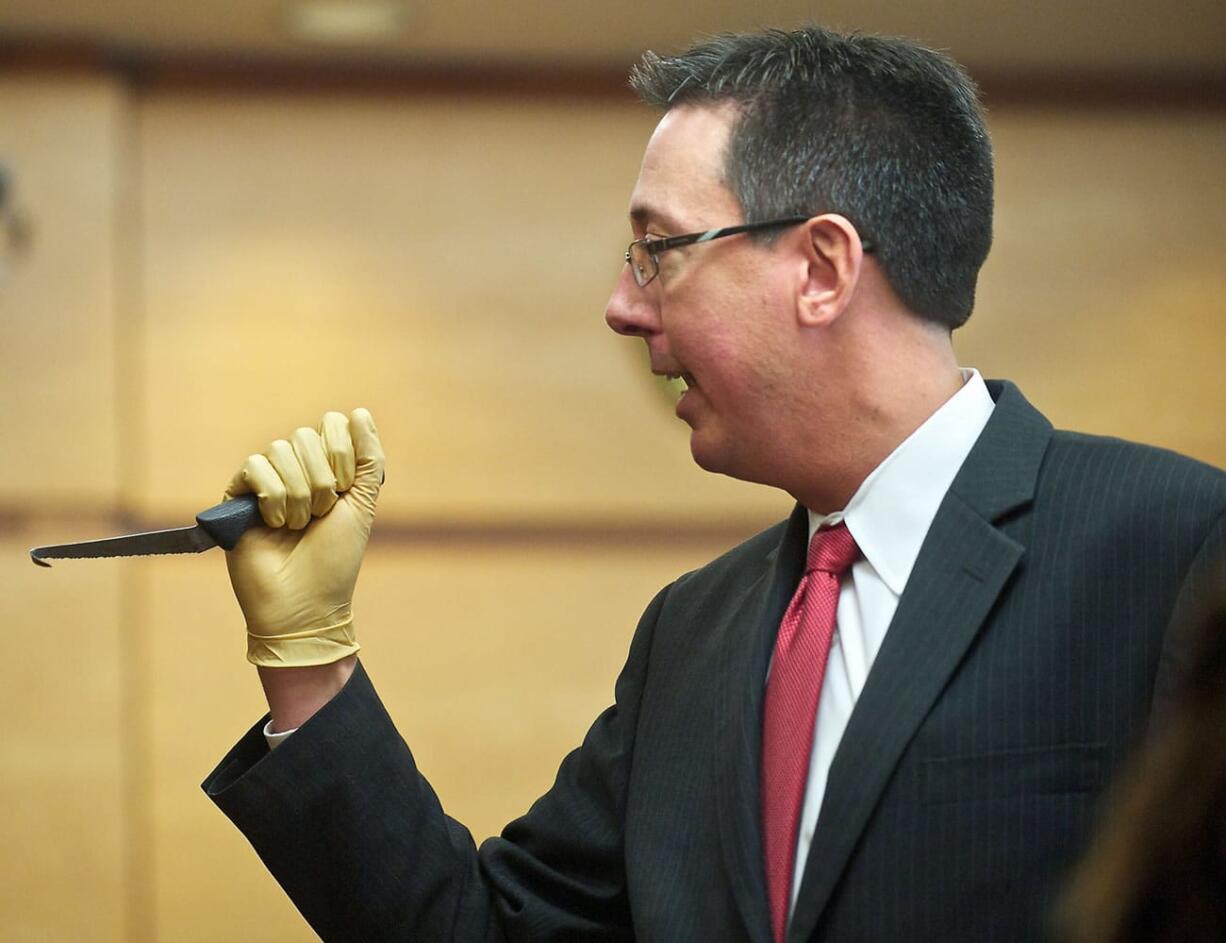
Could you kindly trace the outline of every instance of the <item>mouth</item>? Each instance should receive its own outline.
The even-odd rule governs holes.
[[[657,376],[661,376],[670,386],[683,392],[696,385],[695,381],[691,373],[681,371],[653,371]]]

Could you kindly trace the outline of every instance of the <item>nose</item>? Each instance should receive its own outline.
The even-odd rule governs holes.
[[[658,309],[654,302],[653,284],[643,288],[636,285],[628,264],[622,270],[607,304],[605,318],[607,324],[614,332],[626,336],[649,336],[660,332],[660,319]]]

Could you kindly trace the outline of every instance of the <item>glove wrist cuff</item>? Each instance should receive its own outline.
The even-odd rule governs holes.
[[[277,635],[255,635],[248,631],[248,643],[247,660],[254,665],[265,667],[301,667],[331,664],[359,651],[351,617],[327,627]]]

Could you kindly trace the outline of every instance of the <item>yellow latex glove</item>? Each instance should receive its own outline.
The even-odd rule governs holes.
[[[288,440],[275,440],[264,453],[248,456],[224,493],[227,499],[246,493],[256,493],[266,528],[251,528],[226,556],[232,586],[248,625],[248,661],[265,667],[298,667],[333,663],[359,650],[352,623],[351,603],[363,554],[369,537],[384,472],[384,454],[369,411],[357,408],[348,417],[338,412],[326,412],[317,429],[299,427]]]

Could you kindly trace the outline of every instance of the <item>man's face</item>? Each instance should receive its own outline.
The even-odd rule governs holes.
[[[660,253],[658,276],[644,288],[637,285],[628,266],[624,267],[607,306],[606,321],[615,332],[644,338],[654,373],[684,376],[689,388],[678,401],[675,413],[691,427],[691,452],[702,468],[753,481],[768,481],[769,453],[781,406],[786,406],[788,318],[791,280],[785,254],[737,235]],[[668,111],[650,138],[631,199],[630,214],[634,238],[669,236],[733,225],[744,221],[739,202],[723,181],[723,159],[734,111],[731,106],[709,107],[685,106]]]

